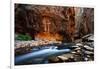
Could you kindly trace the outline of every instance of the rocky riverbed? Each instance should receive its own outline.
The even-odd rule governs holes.
[[[59,50],[68,49],[72,50],[71,51],[66,53],[64,53],[58,56],[54,56],[56,55],[50,57],[46,57],[46,60],[47,61],[49,61],[46,63],[51,63],[66,62],[74,62],[89,61],[93,61],[94,59],[94,40],[92,39],[93,37],[93,35],[88,35],[90,36],[83,37],[79,42],[73,43],[55,43],[51,44],[53,43],[50,44],[48,41],[48,44],[36,46],[31,46],[31,42],[33,41],[28,41],[22,42],[24,41],[20,42],[23,44],[17,43],[21,46],[18,48],[15,48],[15,56],[16,56],[32,52],[36,51],[34,52],[41,50],[42,49],[46,49],[50,48],[54,49],[55,48]],[[25,63],[28,64],[33,64],[33,62],[28,62],[30,63]],[[45,61],[45,60],[41,60],[41,61]],[[22,44],[23,46],[24,45],[23,47]]]

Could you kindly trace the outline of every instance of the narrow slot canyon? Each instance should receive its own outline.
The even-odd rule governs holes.
[[[80,7],[59,6],[43,5],[22,4],[21,4],[15,4],[15,10],[14,8],[15,16],[15,50],[15,63],[16,65],[33,64],[39,64],[43,63],[43,64],[47,63],[51,63],[68,62],[93,61],[94,59],[94,8]],[[46,54],[47,53],[49,54]],[[35,55],[32,55],[33,54]]]

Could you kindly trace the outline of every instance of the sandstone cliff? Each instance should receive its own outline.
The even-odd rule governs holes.
[[[41,37],[45,38],[45,37],[49,39],[51,38],[55,38],[56,40],[60,40],[70,42],[74,41],[73,42],[75,41],[73,40],[80,38],[85,35],[89,34],[93,34],[94,32],[94,9],[92,8],[75,7],[71,7],[57,6],[51,6],[37,5],[15,4],[15,33],[18,34],[26,34],[30,35],[34,40],[37,37]]]

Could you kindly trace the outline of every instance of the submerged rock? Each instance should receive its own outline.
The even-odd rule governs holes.
[[[49,63],[56,63],[60,61],[61,60],[57,57],[51,57],[49,58],[48,59]]]

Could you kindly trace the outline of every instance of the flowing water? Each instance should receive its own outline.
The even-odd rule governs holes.
[[[69,50],[68,47],[65,46],[63,49],[63,47],[59,47],[59,48],[55,46],[48,46],[50,47],[46,46],[48,47],[42,47],[41,49],[35,48],[33,48],[32,52],[27,54],[20,55],[15,57],[15,64],[17,65],[24,64],[28,64],[28,62],[31,62],[33,64],[41,64],[42,63],[43,64],[48,63],[48,59],[49,57],[62,55],[62,54],[70,52],[70,48]]]

